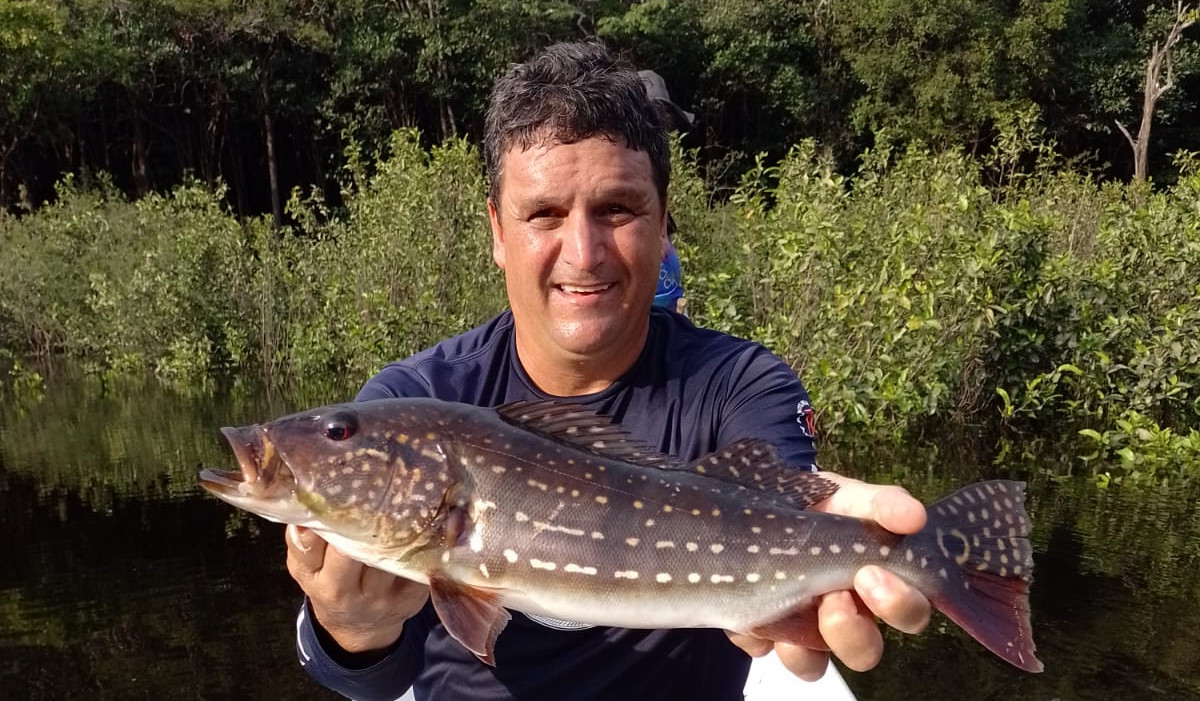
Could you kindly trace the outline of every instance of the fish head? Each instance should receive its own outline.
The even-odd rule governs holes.
[[[236,455],[239,471],[202,470],[199,484],[216,496],[236,506],[273,521],[309,527],[384,547],[411,542],[426,532],[437,517],[452,482],[444,469],[444,456],[411,439],[397,422],[394,412],[381,411],[379,405],[368,402],[334,405],[287,416],[263,424],[221,429]]]

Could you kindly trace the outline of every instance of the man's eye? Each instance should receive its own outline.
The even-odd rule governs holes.
[[[627,223],[633,219],[633,212],[627,207],[622,205],[614,204],[607,207],[604,211],[605,218],[614,225],[619,225]]]
[[[554,211],[547,209],[543,210],[539,210],[531,214],[528,218],[529,221],[537,223],[547,223],[555,221],[560,218]]]

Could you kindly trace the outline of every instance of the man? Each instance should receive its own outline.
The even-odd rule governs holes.
[[[807,394],[789,368],[759,345],[693,326],[682,316],[650,308],[666,241],[669,158],[666,135],[634,70],[595,44],[562,44],[509,71],[493,89],[483,150],[490,183],[488,202],[495,261],[504,271],[511,310],[477,328],[384,369],[363,387],[358,399],[423,395],[489,407],[523,399],[563,399],[608,414],[640,440],[682,459],[691,460],[743,437],[760,437],[775,444],[784,460],[803,468],[815,466]],[[414,684],[417,699],[688,699],[741,699],[749,657],[771,651],[773,643],[711,630],[631,630],[594,627],[515,614],[495,645],[496,667],[485,666],[446,633],[428,602],[427,588],[351,561],[310,532],[293,528],[288,537],[288,567],[308,597],[298,622],[300,660],[315,679],[352,699],[394,699]],[[815,647],[826,645],[852,669],[867,669],[877,664],[883,644],[871,613],[902,630],[915,633],[927,623],[930,607],[922,596],[880,568],[864,568],[855,579],[856,590],[823,596],[810,633]],[[923,507],[897,487],[879,487],[831,476],[844,484],[821,508],[875,520],[895,532],[915,532],[925,523]],[[773,646],[790,671],[806,679],[821,676],[829,655],[824,650],[781,644]]]

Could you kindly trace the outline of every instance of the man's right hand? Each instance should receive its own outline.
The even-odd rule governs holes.
[[[405,621],[421,610],[429,596],[428,587],[365,565],[348,557],[325,542],[315,531],[289,524],[286,535],[288,571],[308,597],[318,623],[345,652],[357,654],[385,649],[399,639]]]

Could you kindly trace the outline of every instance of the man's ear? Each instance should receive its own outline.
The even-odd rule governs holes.
[[[499,219],[499,214],[495,203],[492,198],[488,198],[487,203],[489,220],[492,232],[493,246],[493,258],[495,262],[500,269],[505,269],[504,234]]]

